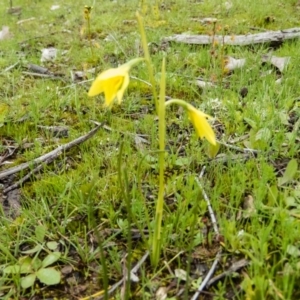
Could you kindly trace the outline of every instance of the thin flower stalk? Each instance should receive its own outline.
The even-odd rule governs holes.
[[[156,206],[155,223],[153,240],[152,247],[152,265],[157,266],[159,260],[161,249],[161,239],[162,221],[164,198],[164,180],[165,158],[165,134],[166,130],[165,119],[165,91],[166,87],[165,70],[165,57],[163,60],[162,67],[160,87],[159,106],[159,189],[157,202]]]
[[[157,114],[159,114],[158,100],[157,96],[156,85],[153,70],[153,66],[151,58],[149,52],[146,35],[143,24],[142,19],[142,18],[138,12],[137,11],[136,15],[140,32],[141,36],[142,45],[147,66],[149,74],[149,80],[151,84],[152,88],[152,94]]]

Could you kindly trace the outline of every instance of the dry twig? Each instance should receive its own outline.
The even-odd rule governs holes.
[[[174,42],[190,44],[209,45],[214,41],[219,43],[218,44],[230,45],[245,46],[255,44],[270,43],[277,44],[281,44],[285,40],[296,39],[300,37],[300,28],[291,28],[289,29],[281,30],[264,32],[256,34],[240,35],[224,35],[226,36],[218,35],[214,35],[213,37],[209,35],[196,35],[178,34],[168,37],[163,38],[163,42]]]
[[[4,195],[13,190],[18,188],[25,182],[33,175],[39,171],[46,165],[52,162],[55,158],[56,157],[51,157],[53,158],[50,158],[43,163],[40,164],[35,168],[19,180],[10,186],[4,189],[3,192]]]
[[[131,268],[130,274],[135,274],[148,257],[149,256],[149,252],[147,250],[146,252],[143,256],[132,269]],[[123,278],[112,286],[110,288],[107,293],[109,296],[113,294],[114,291],[126,281],[127,274],[123,276]],[[93,299],[102,300],[104,296],[103,295],[103,291],[100,291],[100,292],[84,298],[79,299],[82,300],[89,300]]]
[[[202,192],[203,197],[207,204],[208,209],[212,224],[215,232],[217,236],[220,234],[219,231],[217,224],[216,218],[210,202],[209,198],[206,193],[199,179],[200,179],[203,177],[206,167],[204,166],[201,171],[199,177],[200,178],[196,178],[196,181]]]
[[[213,263],[209,271],[204,279],[196,292],[191,299],[192,300],[197,300],[199,296],[202,291],[206,286],[213,274],[221,257],[221,254],[222,250],[219,250]]]
[[[232,145],[219,141],[218,142],[218,143],[224,146],[232,149],[242,153],[246,153],[257,154],[261,152],[260,150],[257,150],[249,148],[243,148]]]
[[[63,153],[71,148],[84,142],[93,136],[102,126],[102,124],[99,124],[99,125],[86,134],[66,144],[62,145],[58,147],[52,151],[41,156],[31,161],[5,170],[1,172],[0,173],[0,179],[2,179],[13,174],[17,173],[30,167],[36,168],[35,167],[42,163],[49,162],[49,160],[53,160],[55,159]]]
[[[207,287],[208,287],[224,277],[229,275],[246,266],[249,264],[249,261],[245,259],[242,259],[232,264],[228,270],[216,276],[209,280],[208,284],[207,282]]]
[[[204,166],[201,171],[199,177],[200,178],[196,178],[196,181],[202,192],[204,198],[207,204],[208,209],[212,224],[215,232],[218,237],[219,235],[219,230],[217,224],[216,218],[209,199],[199,180],[200,179],[202,178],[205,170],[205,166]],[[222,250],[220,249],[217,254],[215,259],[209,271],[197,290],[191,299],[192,300],[196,300],[207,284],[211,278],[214,272],[221,257]]]

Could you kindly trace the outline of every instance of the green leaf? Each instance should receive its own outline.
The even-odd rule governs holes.
[[[291,159],[288,164],[286,169],[282,177],[278,178],[278,185],[281,186],[289,182],[293,179],[296,174],[298,168],[298,164],[296,159]]]
[[[37,276],[39,280],[43,283],[47,285],[54,285],[59,283],[61,279],[61,275],[59,271],[58,271],[53,268],[42,268],[37,272]]]
[[[244,116],[244,121],[249,124],[252,128],[256,128],[256,124],[257,125],[255,121],[249,118],[245,117]]]
[[[287,112],[285,111],[280,111],[278,115],[280,119],[281,123],[281,124],[285,125],[289,125],[289,116]]]
[[[3,253],[6,257],[11,259],[12,261],[16,261],[15,257],[11,254],[7,247],[5,247],[1,242],[0,245],[0,251],[3,252]]]
[[[215,144],[217,145],[213,145],[209,143],[208,148],[208,155],[210,159],[211,157],[211,159],[216,157],[218,153],[220,148],[220,144],[218,143]]]
[[[57,261],[61,257],[61,253],[59,252],[54,252],[52,253],[51,253],[45,257],[42,263],[42,267],[44,268],[52,264]]]
[[[274,185],[270,187],[269,190],[268,195],[269,205],[273,205],[276,201],[278,197],[278,190],[277,185]]]
[[[271,136],[271,131],[267,128],[263,128],[261,129],[257,132],[255,137],[255,141],[261,141],[268,142],[270,140]]]
[[[32,258],[27,256],[25,257],[24,257],[19,260],[20,266],[20,273],[23,274],[31,273],[32,271]]]
[[[44,240],[47,228],[46,227],[42,225],[38,225],[35,229],[35,234],[37,239],[41,244]]]
[[[37,245],[33,248],[25,251],[22,251],[22,253],[27,254],[32,254],[37,252],[41,250],[42,249],[42,245]]]
[[[26,289],[27,288],[31,287],[34,283],[36,279],[36,274],[31,274],[29,275],[21,278],[21,284],[22,288]]]
[[[191,162],[191,158],[189,157],[180,157],[178,158],[177,158],[175,162],[175,166],[181,167],[189,165]]]
[[[12,265],[5,268],[4,268],[3,272],[7,274],[19,274],[21,269],[20,265],[19,265],[15,264],[17,265]]]
[[[296,207],[297,205],[297,203],[294,197],[289,196],[285,198],[285,202],[288,207]]]
[[[300,249],[299,251],[298,247],[295,246],[290,244],[291,245],[288,245],[287,249],[287,253],[292,256],[295,257],[299,257],[300,255]]]
[[[32,264],[33,269],[36,270],[40,269],[42,266],[42,261],[38,258],[37,257],[33,259]]]
[[[46,244],[49,249],[52,250],[58,249],[57,248],[59,244],[60,243],[58,243],[54,241],[50,241],[52,242],[47,242]]]

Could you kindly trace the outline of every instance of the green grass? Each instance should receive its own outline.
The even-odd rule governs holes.
[[[21,213],[14,218],[2,213],[0,220],[0,299],[26,299],[37,298],[78,299],[91,295],[119,281],[123,276],[122,260],[126,257],[133,266],[151,246],[148,241],[154,225],[155,203],[158,193],[158,125],[149,87],[140,81],[132,80],[121,106],[114,106],[111,112],[103,108],[103,97],[87,98],[87,92],[92,81],[82,84],[71,84],[70,73],[96,67],[97,73],[143,55],[137,24],[123,20],[135,21],[135,13],[140,1],[105,1],[94,4],[91,17],[91,28],[94,56],[92,56],[86,32],[80,33],[85,23],[83,12],[84,5],[73,1],[63,1],[58,10],[51,11],[52,1],[45,0],[41,2],[26,0],[12,3],[23,7],[20,19],[36,18],[17,26],[18,17],[6,13],[5,4],[0,7],[0,24],[9,26],[13,37],[0,42],[0,103],[8,105],[8,113],[0,126],[0,156],[4,154],[4,147],[11,143],[21,146],[9,161],[16,165],[31,160],[89,131],[93,126],[90,120],[106,123],[112,130],[100,129],[97,134],[86,142],[66,153],[21,187]],[[186,290],[182,299],[191,299],[197,281],[210,267],[218,249],[222,247],[222,258],[215,274],[225,271],[237,260],[245,258],[250,262],[249,266],[215,283],[207,291],[213,294],[215,299],[299,299],[299,219],[300,201],[299,170],[285,185],[279,185],[278,178],[282,177],[289,161],[293,159],[299,162],[299,76],[299,41],[288,41],[273,51],[273,55],[292,57],[280,84],[274,83],[279,75],[274,71],[262,78],[262,73],[271,69],[270,65],[261,65],[261,56],[269,51],[268,45],[258,45],[251,47],[226,47],[225,54],[247,60],[245,67],[223,78],[224,84],[216,83],[217,87],[201,90],[192,81],[199,76],[208,81],[221,75],[219,61],[210,59],[210,48],[180,44],[171,44],[166,51],[160,47],[161,38],[176,33],[212,34],[212,25],[203,25],[190,18],[217,17],[219,26],[229,25],[229,34],[245,34],[267,29],[276,30],[299,26],[300,13],[296,1],[232,1],[233,7],[227,11],[221,1],[166,1],[160,11],[160,17],[167,22],[159,26],[149,10],[145,20],[147,36],[154,66],[155,76],[159,83],[162,58],[166,56],[167,87],[166,94],[173,98],[182,98],[218,119],[214,125],[218,139],[228,144],[233,140],[238,140],[233,145],[241,148],[248,147],[261,151],[255,156],[246,156],[226,146],[221,146],[218,156],[226,159],[209,159],[208,154],[208,143],[197,138],[186,116],[175,107],[167,108],[167,143],[162,255],[158,267],[154,269],[147,259],[138,272],[139,282],[131,284],[130,299],[154,299],[158,288],[167,286],[169,300],[182,288]],[[37,281],[31,289],[21,288],[21,274],[5,274],[3,269],[16,263],[38,244],[44,247],[37,257],[42,261],[50,251],[45,244],[54,240],[62,257],[52,265],[61,272],[61,284],[48,286]],[[64,76],[65,81],[35,78],[24,74],[28,63],[40,64],[41,50],[50,46],[61,50],[56,61],[44,64],[51,71]],[[221,238],[217,241],[210,222],[206,204],[195,179],[205,164],[206,170],[202,182],[217,217]],[[57,139],[40,129],[39,125],[56,126],[60,125],[69,126],[69,138]],[[176,268],[188,271],[192,285],[188,286],[174,276]],[[131,75],[148,81],[148,73],[144,64],[132,69]],[[149,143],[138,145],[135,139],[137,134],[143,134]],[[239,90],[246,86],[250,93],[243,99],[239,98]],[[40,226],[46,230],[43,240],[35,231]],[[245,207],[246,197],[254,199],[249,208]],[[1,71],[19,61],[18,65],[10,71]],[[131,236],[129,229],[138,229],[141,233]],[[92,80],[95,74],[87,73],[85,80]],[[121,299],[120,288],[116,292],[116,299]],[[218,107],[210,100],[218,98]],[[200,299],[211,299],[207,293]],[[27,174],[23,172],[16,179]]]

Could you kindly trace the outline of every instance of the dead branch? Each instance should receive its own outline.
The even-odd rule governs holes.
[[[195,179],[197,183],[197,184],[201,190],[205,201],[206,201],[208,210],[209,212],[210,217],[213,227],[214,230],[216,235],[219,236],[220,234],[218,227],[216,218],[210,202],[210,200],[203,187],[201,183],[200,182],[201,177],[202,178],[205,171],[206,167],[204,166],[201,171],[200,175],[199,175],[199,179],[196,176]]]
[[[260,152],[262,151],[253,149],[247,148],[242,148],[232,145],[228,144],[224,142],[218,141],[218,143],[226,147],[230,148],[239,152],[246,153],[255,154],[262,153]]]
[[[205,170],[206,167],[204,166],[201,171],[199,177],[200,178],[195,178],[198,185],[202,192],[202,194],[207,204],[208,209],[211,221],[216,235],[219,236],[220,234],[215,215],[211,205],[210,200],[199,180],[203,177]],[[209,271],[203,280],[195,293],[191,299],[192,300],[197,300],[200,294],[207,285],[213,275],[218,264],[221,258],[222,250],[223,249],[220,249],[217,254],[213,263]]]
[[[18,61],[17,62],[10,66],[4,69],[0,74],[2,74],[9,71],[13,69],[21,63]]]
[[[143,263],[145,262],[149,255],[149,253],[147,250],[146,252],[141,259],[137,262],[135,266],[131,269],[130,274],[134,274],[137,273],[137,272]],[[126,274],[123,278],[112,286],[110,288],[108,291],[108,295],[111,296],[118,287],[121,286],[126,279],[127,275]],[[95,299],[100,300],[104,298],[103,294],[103,290],[99,292],[94,294],[87,297],[82,298],[79,300],[84,300]]]
[[[207,287],[211,286],[213,284],[223,278],[239,270],[240,269],[249,265],[249,261],[245,259],[242,259],[232,264],[228,270],[216,276],[209,280],[208,284],[207,282]]]
[[[55,158],[56,157],[51,157],[43,163],[40,164],[27,174],[19,180],[13,184],[3,190],[3,195],[5,195],[9,192],[13,190],[18,188],[25,182],[33,175],[38,172],[46,165],[52,162]]]
[[[2,179],[6,177],[19,172],[30,167],[33,168],[40,164],[56,158],[71,148],[84,142],[93,136],[103,125],[104,124],[99,124],[99,125],[86,134],[66,144],[62,145],[58,147],[52,151],[41,156],[31,161],[8,169],[1,172],[0,173],[0,179]]]
[[[202,282],[198,289],[191,299],[192,300],[197,300],[199,296],[202,291],[206,286],[210,279],[214,273],[218,263],[221,257],[221,254],[222,250],[219,250],[213,263],[209,271]]]
[[[222,44],[237,46],[245,46],[255,44],[271,43],[274,44],[281,44],[283,41],[288,40],[300,38],[300,28],[296,28],[284,29],[285,30],[272,31],[264,32],[256,34],[240,35],[224,35],[226,36],[218,35],[213,36],[207,35],[196,35],[178,34],[171,36],[163,38],[163,42],[175,42],[189,44],[208,45],[212,43],[212,41]]]
[[[67,80],[62,77],[58,76],[57,76],[53,74],[44,74],[31,72],[23,71],[22,74],[32,76],[32,77],[47,78],[54,80],[61,80],[65,82]]]

